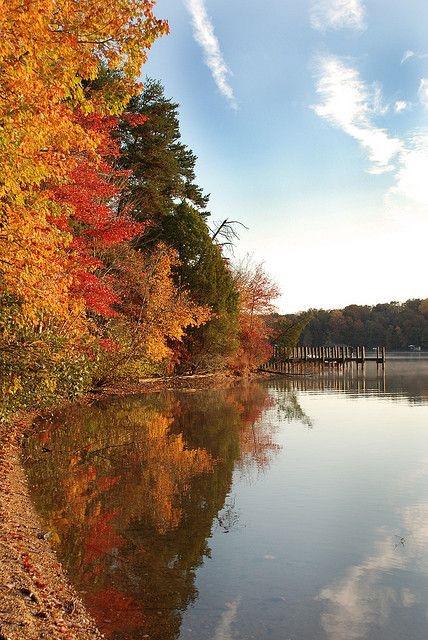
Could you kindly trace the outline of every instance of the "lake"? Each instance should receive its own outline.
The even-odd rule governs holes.
[[[373,365],[340,373],[333,368],[309,377],[277,378],[207,390],[180,390],[103,400],[89,407],[76,406],[37,423],[25,446],[25,462],[34,502],[68,575],[107,638],[118,640],[355,640],[425,640],[428,636],[428,357],[418,354],[388,361],[384,373]]]

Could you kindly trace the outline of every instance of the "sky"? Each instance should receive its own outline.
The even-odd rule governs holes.
[[[278,310],[290,313],[312,308],[341,308],[349,304],[371,304],[428,296],[428,37],[428,1],[422,0],[243,0],[157,0],[156,15],[168,19],[172,33],[155,44],[143,72],[164,83],[166,94],[179,103],[182,138],[198,156],[197,181],[210,196],[212,221],[230,218],[246,224],[234,256],[238,260],[249,253],[255,261],[264,261],[266,269],[281,288]]]

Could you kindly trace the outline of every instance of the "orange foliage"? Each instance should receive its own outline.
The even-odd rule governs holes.
[[[151,253],[146,255],[133,249],[128,243],[113,248],[105,254],[105,260],[110,270],[116,274],[114,290],[120,302],[117,306],[120,316],[106,326],[103,341],[107,340],[108,359],[106,366],[105,377],[139,376],[144,373],[144,363],[160,363],[171,356],[173,345],[184,337],[186,327],[199,326],[208,320],[211,315],[209,308],[195,304],[185,290],[177,289],[173,279],[173,268],[178,264],[177,253],[164,245],[158,245]]]
[[[140,628],[144,626],[146,622],[146,615],[144,609],[144,604],[131,596],[123,593],[113,587],[107,587],[87,596],[87,604],[89,609],[97,617],[100,630],[108,635],[109,637],[121,632]]]
[[[90,563],[120,547],[124,541],[122,537],[116,532],[111,522],[116,515],[116,511],[104,513],[99,515],[92,521],[88,530],[88,535],[85,541],[85,561]]]
[[[0,66],[2,70],[2,91],[0,95],[1,142],[0,147],[0,163],[2,167],[0,190],[0,289],[14,295],[23,302],[23,318],[35,322],[47,314],[52,317],[80,317],[83,307],[68,294],[71,282],[66,248],[70,245],[71,235],[54,222],[61,220],[70,213],[52,199],[52,188],[67,181],[76,164],[76,152],[95,153],[98,143],[97,135],[84,129],[72,115],[77,106],[86,114],[95,109],[102,112],[119,112],[130,94],[137,89],[136,79],[147,54],[147,50],[158,36],[167,31],[167,24],[154,18],[151,0],[114,0],[103,4],[90,0],[4,0],[0,4]],[[107,92],[85,90],[85,82],[96,79],[101,63],[109,68],[122,71],[116,87]]]
[[[265,272],[263,262],[252,265],[248,259],[235,269],[235,281],[239,294],[240,347],[232,362],[232,367],[240,370],[253,369],[270,358],[271,348],[269,341],[270,331],[263,316],[273,311],[274,307],[274,301],[280,294],[278,287]]]

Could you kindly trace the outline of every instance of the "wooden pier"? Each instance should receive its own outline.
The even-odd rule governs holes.
[[[386,347],[377,347],[372,352],[363,346],[298,346],[290,349],[290,348],[275,346],[273,352],[271,359],[260,367],[261,371],[280,373],[286,373],[291,372],[298,364],[300,370],[304,365],[335,366],[342,366],[355,364],[363,366],[368,362],[373,362],[384,367],[386,358]]]

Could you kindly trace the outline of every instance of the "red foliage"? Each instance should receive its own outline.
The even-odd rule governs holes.
[[[137,600],[121,592],[113,587],[107,587],[99,591],[88,595],[87,598],[88,607],[96,619],[101,630],[108,637],[112,637],[116,634],[127,632],[131,629],[137,629],[144,626],[146,622],[146,618],[141,600]]]
[[[91,526],[89,530],[87,539],[85,543],[85,560],[90,563],[95,561],[104,555],[111,552],[115,548],[122,546],[124,540],[114,529],[111,521],[115,516],[117,512],[109,512],[102,515],[98,516]]]
[[[119,299],[108,284],[104,282],[96,275],[92,273],[84,271],[75,271],[74,276],[74,282],[72,288],[78,296],[83,298],[88,309],[97,314],[106,318],[116,316],[117,314],[112,305],[119,302]]]
[[[122,115],[122,120],[123,120],[128,124],[133,127],[142,125],[146,123],[148,119],[148,117],[144,115],[140,114],[126,113]]]
[[[83,298],[87,309],[106,318],[117,315],[114,305],[120,300],[113,290],[114,278],[106,276],[102,256],[103,251],[108,248],[130,240],[142,233],[147,225],[133,221],[125,211],[119,211],[117,206],[121,180],[126,173],[113,167],[112,162],[119,153],[118,145],[112,134],[118,124],[118,118],[96,114],[84,115],[77,112],[76,121],[85,130],[96,134],[99,144],[95,155],[81,154],[76,158],[75,167],[71,173],[69,182],[57,188],[52,197],[59,203],[69,205],[74,212],[68,220],[64,217],[54,220],[58,227],[71,233],[74,237],[70,247],[71,270],[74,283],[72,289],[78,297]],[[142,124],[146,121],[145,117],[138,120],[138,124]],[[123,116],[134,120],[133,113]]]
[[[121,348],[119,343],[109,338],[103,338],[98,341],[98,343],[103,350],[107,352],[113,353],[117,352]]]

